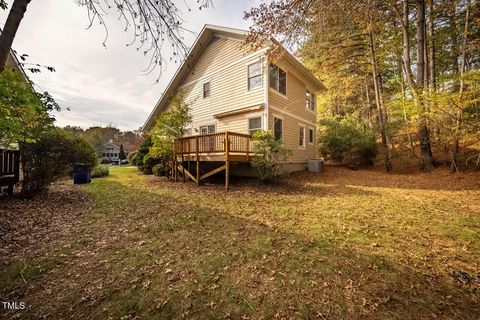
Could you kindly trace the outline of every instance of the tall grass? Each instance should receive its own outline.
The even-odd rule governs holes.
[[[95,178],[104,177],[109,175],[109,167],[104,165],[98,165],[92,169],[91,174],[91,178]]]

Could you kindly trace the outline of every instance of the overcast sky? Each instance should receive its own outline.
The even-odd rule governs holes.
[[[86,31],[88,20],[85,9],[76,5],[73,0],[33,0],[29,6],[12,47],[20,54],[29,54],[29,62],[52,66],[57,70],[54,74],[47,71],[38,74],[29,74],[39,90],[49,91],[62,107],[70,107],[70,111],[65,110],[56,115],[58,126],[73,125],[85,128],[94,125],[112,125],[122,130],[133,130],[141,127],[179,65],[171,64],[164,71],[159,83],[155,84],[157,74],[144,75],[142,72],[148,64],[148,58],[131,47],[125,46],[131,39],[131,34],[124,32],[122,23],[116,20],[115,12],[111,12],[108,18],[109,34],[106,49],[102,45],[105,34],[103,29],[97,25]],[[214,7],[199,11],[195,9],[196,0],[184,0],[192,6],[192,11],[188,13],[183,0],[179,0],[178,7],[184,11],[185,28],[199,33],[204,24],[213,24],[243,29],[248,29],[250,23],[243,20],[243,12],[258,4],[259,0],[213,0]],[[0,24],[3,28],[8,12],[0,9]],[[185,34],[189,47],[197,35]]]

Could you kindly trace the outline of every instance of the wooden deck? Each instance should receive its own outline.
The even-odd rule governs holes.
[[[174,145],[174,178],[177,182],[180,173],[184,180],[188,177],[199,185],[202,180],[222,171],[225,171],[225,187],[228,191],[229,183],[230,166],[231,162],[249,162],[252,155],[252,140],[250,135],[232,132],[224,132],[202,135],[190,136],[175,140]],[[225,164],[201,175],[200,162],[222,162]],[[195,162],[195,168],[193,173],[184,165],[189,162]]]

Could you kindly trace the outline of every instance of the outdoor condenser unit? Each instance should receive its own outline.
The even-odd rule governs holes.
[[[308,170],[311,171],[316,172],[320,172],[324,171],[324,161],[319,159],[314,159],[312,160],[308,160]]]

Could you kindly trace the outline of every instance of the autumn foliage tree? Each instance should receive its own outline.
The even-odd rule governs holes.
[[[480,5],[476,0],[436,1],[378,0],[340,1],[315,0],[287,0],[264,3],[246,13],[245,17],[254,21],[248,41],[257,47],[273,36],[283,44],[295,49],[302,60],[326,85],[329,90],[319,98],[319,118],[354,116],[366,129],[375,129],[379,138],[382,163],[387,172],[391,169],[394,162],[406,161],[405,156],[418,163],[423,171],[430,172],[437,162],[434,157],[450,162],[456,172],[460,158],[468,159],[480,152],[478,126],[472,125],[471,119],[478,119],[478,78],[480,59],[479,27]],[[460,156],[462,142],[464,154]]]

